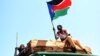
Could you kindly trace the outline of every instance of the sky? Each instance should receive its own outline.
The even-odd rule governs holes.
[[[48,10],[48,8],[46,2],[51,0],[0,0],[0,56],[13,56],[14,54],[15,49],[16,45],[16,32],[18,32],[18,47],[20,44],[24,44],[26,46],[29,41],[33,39],[51,40],[55,40],[53,32],[52,27],[50,16]],[[64,16],[60,17],[57,19],[53,21],[55,27],[60,24],[64,26],[62,27],[67,30],[73,37],[73,38],[78,39],[81,43],[86,45],[90,47],[91,47],[93,55],[94,54],[99,55],[100,53],[100,44],[99,46],[100,39],[100,35],[99,31],[100,27],[100,5],[100,0],[71,0],[72,2],[72,4],[69,10],[68,9],[68,14]]]

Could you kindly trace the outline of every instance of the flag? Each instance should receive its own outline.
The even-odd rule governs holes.
[[[71,0],[54,0],[47,2],[48,10],[49,8],[49,13],[51,17],[51,21],[58,18],[59,16],[63,16],[67,14],[67,12],[71,5]]]

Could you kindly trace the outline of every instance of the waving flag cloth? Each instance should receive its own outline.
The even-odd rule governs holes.
[[[59,16],[63,16],[67,14],[67,12],[71,5],[71,0],[54,0],[47,2],[48,7],[51,18],[51,21],[58,18]]]

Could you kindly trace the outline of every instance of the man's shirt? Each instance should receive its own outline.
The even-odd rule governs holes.
[[[63,29],[62,31],[58,31],[57,33],[57,37],[60,37],[61,40],[66,38],[68,34],[66,30]]]

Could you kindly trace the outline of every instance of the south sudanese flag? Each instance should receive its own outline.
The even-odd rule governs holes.
[[[47,2],[48,7],[51,18],[51,21],[58,18],[59,16],[63,16],[67,14],[67,12],[71,5],[71,0],[54,0]]]

